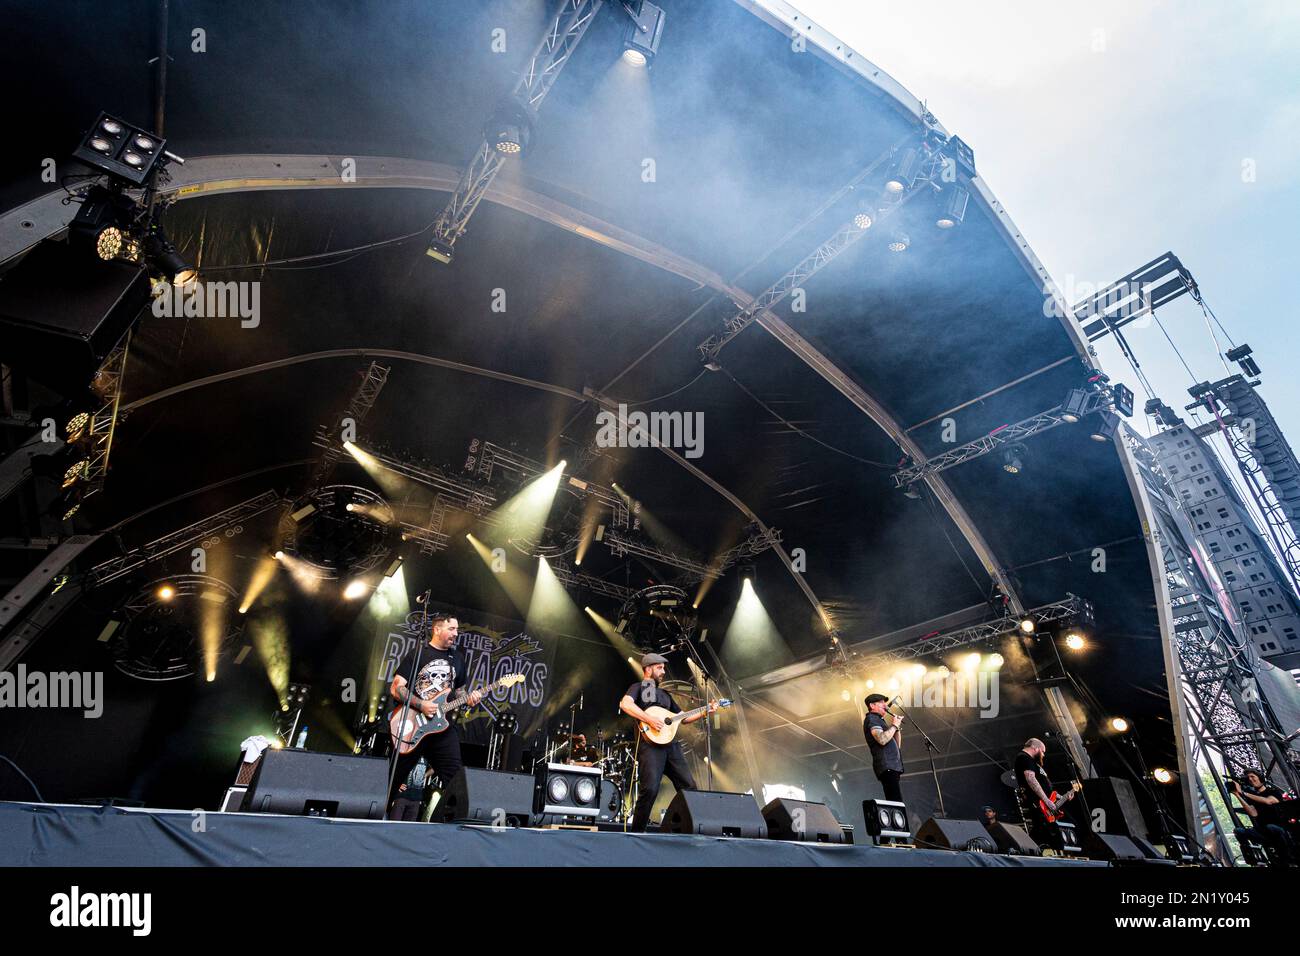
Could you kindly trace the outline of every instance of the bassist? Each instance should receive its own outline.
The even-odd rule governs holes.
[[[644,832],[665,775],[678,791],[697,788],[679,743],[675,738],[670,744],[657,744],[638,734],[637,766],[638,770],[638,796],[630,828],[634,832]],[[643,656],[641,662],[644,680],[631,686],[620,701],[620,710],[657,733],[663,730],[664,722],[646,713],[645,708],[658,705],[673,713],[681,713],[681,708],[671,696],[658,685],[665,675],[667,660],[662,655],[650,653]],[[711,703],[706,710],[682,723],[691,723],[717,710],[717,703]]]
[[[416,645],[400,660],[389,690],[396,701],[430,716],[436,711],[432,698],[441,690],[449,686],[459,689],[466,685],[468,669],[463,653],[455,647],[458,631],[458,619],[444,612],[430,612],[431,630],[430,642],[423,647]],[[395,784],[403,783],[421,756],[437,775],[443,787],[448,785],[462,766],[459,738],[454,723],[439,733],[426,735],[412,751],[398,756],[394,780]],[[471,708],[481,700],[481,692],[475,690],[466,701]],[[419,672],[413,675],[418,654]]]
[[[1030,738],[1016,756],[1014,764],[1015,775],[1021,800],[1024,818],[1029,835],[1040,846],[1050,847],[1058,853],[1062,852],[1063,842],[1060,829],[1053,819],[1049,820],[1039,803],[1052,807],[1054,803],[1050,798],[1055,791],[1049,778],[1043,767],[1043,757],[1046,751],[1045,743],[1039,738]],[[1062,800],[1058,797],[1056,809],[1052,811],[1054,817],[1063,813],[1063,804],[1073,799],[1077,791],[1071,788]]]

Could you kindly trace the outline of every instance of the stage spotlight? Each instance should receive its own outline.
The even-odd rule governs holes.
[[[888,244],[889,251],[896,253],[900,253],[907,250],[910,245],[910,238],[905,232],[897,231],[893,235]]]
[[[978,652],[972,652],[965,655],[961,658],[961,669],[964,671],[974,671],[978,669],[982,658]]]
[[[1035,633],[1035,623],[1031,617],[1024,617],[1019,623],[1019,628],[1022,633],[1027,635]]]
[[[284,552],[278,549],[273,556],[276,560],[281,560],[284,556]]]
[[[145,245],[146,256],[153,268],[175,287],[184,288],[198,280],[198,272],[175,248],[159,227],[147,239]]]
[[[128,233],[137,212],[137,206],[131,199],[120,193],[96,185],[89,190],[76,216],[69,225],[69,237],[72,242],[88,249],[94,249],[99,258],[106,260],[114,259],[123,253],[128,237]]]
[[[355,579],[348,584],[342,593],[345,600],[355,600],[363,596],[368,592],[369,588],[368,584],[362,579]]]
[[[666,16],[661,8],[647,0],[641,0],[630,4],[624,3],[623,8],[633,20],[625,33],[623,58],[625,62],[638,67],[648,67],[657,53],[662,36]]]
[[[854,226],[860,230],[865,230],[871,227],[874,221],[870,207],[865,204],[854,216],[852,221]]]
[[[485,131],[485,137],[499,154],[507,156],[522,156],[528,149],[532,133],[532,118],[527,109],[521,104],[513,102],[505,102],[492,114]]]
[[[1074,651],[1082,650],[1086,645],[1083,635],[1077,632],[1070,632],[1065,636],[1064,641],[1067,648]]]
[[[77,444],[86,434],[91,422],[89,413],[83,411],[75,414],[70,418],[65,427],[65,439],[68,444]]]
[[[1127,732],[1130,728],[1128,721],[1121,717],[1113,717],[1110,721],[1110,727],[1114,732],[1122,734]]]
[[[1027,449],[1023,444],[1015,443],[1006,448],[1003,453],[1003,470],[1011,474],[1018,474],[1024,469],[1024,460],[1027,455]]]
[[[841,699],[846,702],[850,701],[852,697],[851,691],[848,689],[844,689],[841,693]]]
[[[994,670],[999,669],[1004,665],[1004,658],[998,653],[994,653],[988,656],[987,661],[989,668]]]
[[[969,192],[964,187],[954,184],[945,189],[945,199],[943,211],[936,220],[936,226],[941,229],[950,229],[962,223],[965,215],[969,199]]]
[[[1156,767],[1152,772],[1152,776],[1158,783],[1165,784],[1169,784],[1173,782],[1175,776],[1173,772],[1163,767]]]
[[[1095,442],[1104,443],[1112,441],[1114,435],[1117,430],[1119,419],[1113,412],[1104,412],[1099,415],[1098,425],[1090,436]]]
[[[1083,389],[1070,389],[1062,406],[1062,419],[1069,424],[1077,423],[1082,417],[1086,408],[1089,394]]]
[[[885,188],[888,193],[900,194],[911,187],[919,174],[921,163],[921,151],[914,147],[903,151],[897,164],[893,175],[886,181]]]
[[[169,601],[175,596],[175,588],[166,584],[159,587],[157,595],[160,600]]]

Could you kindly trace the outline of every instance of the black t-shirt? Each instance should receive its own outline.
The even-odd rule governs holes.
[[[892,771],[903,772],[903,765],[896,735],[883,745],[879,743],[871,732],[873,728],[888,730],[890,723],[881,715],[869,712],[864,720],[863,731],[872,756],[873,770],[878,774],[884,771]]]
[[[626,696],[631,697],[636,705],[643,710],[651,706],[658,706],[663,707],[673,713],[679,713],[683,710],[668,693],[651,680],[646,680],[632,684],[626,692]]]
[[[465,687],[468,675],[468,668],[461,650],[454,647],[449,651],[442,651],[426,643],[412,648],[400,661],[396,674],[406,679],[408,687],[421,699],[428,699],[449,683],[456,688]],[[415,667],[417,652],[419,656],[419,672],[413,680],[412,673]]]
[[[1014,773],[1022,803],[1026,807],[1038,810],[1039,797],[1029,789],[1025,777],[1026,771],[1033,771],[1045,796],[1050,796],[1053,789],[1050,779],[1038,760],[1022,750],[1017,755],[1014,762]]]
[[[1279,788],[1267,783],[1258,789],[1243,783],[1241,787],[1243,793],[1250,793],[1257,796],[1272,797],[1278,800],[1277,804],[1261,804],[1241,797],[1242,803],[1253,808],[1257,811],[1257,816],[1252,819],[1257,826],[1276,825],[1283,825],[1281,804],[1284,794]]]

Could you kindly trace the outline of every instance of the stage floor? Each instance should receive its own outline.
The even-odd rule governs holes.
[[[1084,867],[1098,863],[922,849],[829,845],[716,837],[561,830],[500,829],[461,825],[349,820],[256,814],[140,809],[8,802],[0,804],[0,866],[408,866],[745,867]]]

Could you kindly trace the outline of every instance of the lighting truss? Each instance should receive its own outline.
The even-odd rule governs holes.
[[[152,541],[121,556],[98,564],[88,571],[86,581],[87,588],[97,587],[115,580],[149,563],[156,561],[193,545],[227,529],[242,528],[243,523],[279,505],[283,499],[275,492],[268,491],[204,518],[199,521]]]
[[[1028,610],[1023,616],[1005,616],[864,657],[853,658],[849,666],[856,670],[866,670],[890,664],[908,661],[975,644],[991,642],[1008,634],[1019,632],[1021,622],[1025,616],[1034,620],[1036,633],[1042,626],[1087,615],[1090,609],[1089,604],[1085,599],[1068,592],[1064,599]],[[824,669],[820,672],[829,676],[835,676],[830,669]]]
[[[862,238],[869,231],[850,223],[841,226],[833,235],[746,306],[724,321],[723,331],[709,337],[697,346],[705,364],[714,364],[720,351],[754,322],[759,315],[775,306],[804,284],[845,250]],[[890,210],[884,210],[876,220],[877,224]]]
[[[780,544],[782,540],[781,530],[774,528],[759,528],[749,538],[724,552],[715,559],[713,565],[721,573],[742,560],[755,556]]]
[[[530,59],[512,93],[513,99],[535,113],[555,82],[602,5],[602,0],[564,0]],[[479,145],[474,156],[433,228],[433,241],[444,247],[449,258],[455,243],[464,232],[479,203],[499,171],[504,158],[485,138]]]
[[[562,561],[552,559],[547,561],[550,569],[558,581],[567,589],[581,589],[596,593],[623,601],[627,600],[635,593],[634,589],[583,572],[575,571]]]
[[[1063,404],[1013,424],[1002,427],[973,441],[896,471],[891,477],[896,488],[904,488],[923,478],[987,454],[1000,446],[1019,442],[1068,422]],[[1079,417],[1112,407],[1114,403],[1112,387],[1104,387],[1088,392],[1088,399]]]
[[[83,500],[103,489],[119,416],[122,384],[131,334],[128,330],[126,337],[115,347],[95,374],[92,387],[103,400],[103,404],[91,417],[88,427],[88,458],[83,480]]]
[[[474,439],[471,443],[470,454],[465,467],[484,482],[490,482],[498,469],[503,469],[522,483],[540,476],[548,470],[544,465],[532,459],[490,442]],[[583,492],[589,497],[595,497],[611,511],[611,526],[618,528],[629,528],[631,519],[629,510],[622,496],[608,486],[576,478],[581,482]]]
[[[632,554],[652,560],[678,569],[684,572],[692,583],[706,579],[717,580],[723,572],[715,565],[707,564],[698,560],[659,548],[650,543],[612,529],[606,528],[601,540],[615,556],[621,557]]]
[[[330,437],[332,433],[337,431],[339,423],[345,419],[350,419],[359,427],[364,421],[375,404],[392,368],[373,363],[360,376],[361,380],[344,410],[330,426],[320,425],[313,443],[324,451],[314,468],[306,487],[315,488],[325,483],[337,463],[348,455],[340,443]]]

